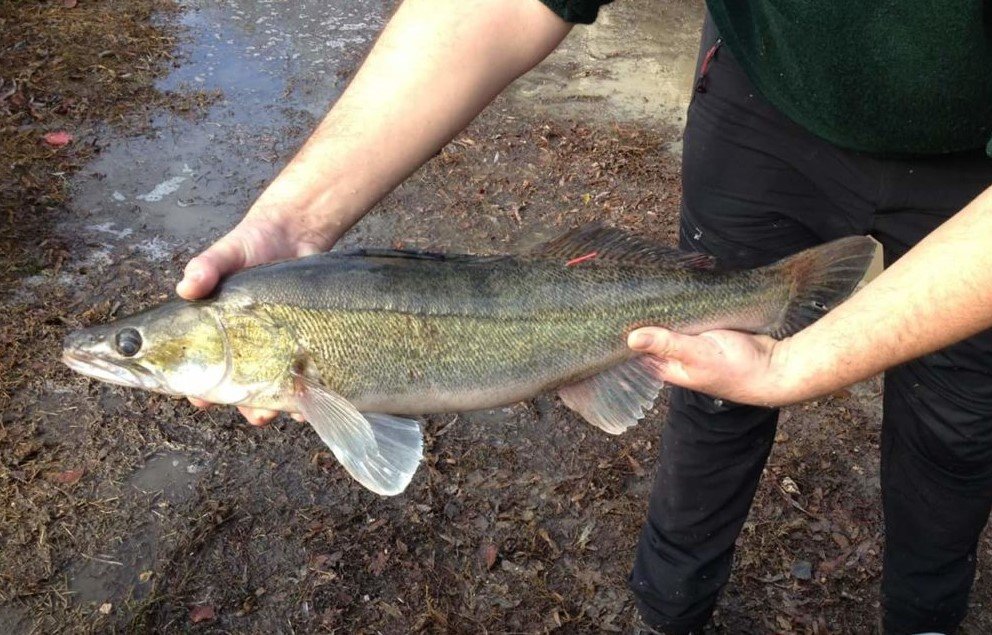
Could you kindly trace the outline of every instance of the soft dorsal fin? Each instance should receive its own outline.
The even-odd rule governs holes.
[[[635,264],[706,269],[715,267],[715,258],[705,254],[684,251],[661,245],[641,238],[621,229],[613,228],[594,223],[568,232],[533,249],[530,254],[538,257],[560,259],[567,263],[588,259],[619,261]]]

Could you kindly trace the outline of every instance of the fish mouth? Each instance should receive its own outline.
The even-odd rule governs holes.
[[[63,351],[61,361],[74,371],[105,382],[127,387],[142,388],[148,390],[157,390],[161,385],[160,381],[145,369],[137,366],[129,367],[121,365],[84,351],[67,349]]]

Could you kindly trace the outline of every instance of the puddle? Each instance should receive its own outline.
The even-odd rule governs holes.
[[[140,137],[116,138],[73,181],[72,211],[93,226],[116,222],[118,232],[133,228],[164,237],[204,241],[231,227],[316,124],[343,88],[346,76],[383,25],[383,3],[368,0],[302,1],[288,3],[272,0],[187,1],[181,21],[185,31],[179,55],[182,65],[158,83],[160,89],[217,91],[224,96],[198,121],[161,113],[152,120],[150,133]]]
[[[301,1],[290,3],[273,0],[189,0],[181,20],[184,28],[178,68],[159,82],[160,89],[217,91],[224,96],[198,121],[161,113],[152,120],[150,133],[140,137],[114,138],[96,159],[74,179],[71,206],[75,216],[94,227],[113,222],[118,233],[132,230],[161,237],[164,246],[176,240],[199,246],[232,226],[317,123],[344,86],[346,79],[385,22],[384,3],[370,0]],[[702,17],[702,2],[673,2],[659,6],[648,0],[632,0],[605,8],[597,25],[576,28],[557,53],[509,89],[511,105],[555,118],[568,117],[619,120],[647,119],[681,126],[689,95]]]
[[[660,3],[649,0],[631,0],[605,6],[592,26],[576,26],[564,42],[549,58],[513,85],[510,92],[514,105],[552,116],[600,120],[641,120],[683,127],[690,97],[704,11],[703,2],[680,1]]]
[[[156,556],[163,526],[156,516],[156,511],[164,506],[176,505],[192,497],[196,483],[209,468],[195,461],[187,454],[173,452],[153,456],[127,480],[122,496],[148,499],[148,521],[136,525],[131,533],[106,546],[100,553],[82,554],[71,569],[69,576],[69,588],[76,603],[83,604],[91,603],[118,602],[142,597],[150,586],[141,577],[142,572],[151,570]]]
[[[165,499],[172,503],[188,498],[192,493],[193,485],[199,480],[201,473],[205,470],[204,466],[195,462],[188,455],[177,453],[167,453],[151,457],[146,464],[132,475],[128,482],[131,486],[140,491],[148,493],[158,492]]]

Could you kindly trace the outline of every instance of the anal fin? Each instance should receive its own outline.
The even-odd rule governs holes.
[[[662,361],[652,356],[638,356],[581,381],[558,388],[558,393],[564,404],[581,415],[584,419],[608,433],[617,435],[636,424],[653,405],[664,383],[656,374]]]

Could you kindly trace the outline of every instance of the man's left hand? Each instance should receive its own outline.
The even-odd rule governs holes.
[[[800,400],[802,396],[791,395],[788,384],[780,374],[783,343],[763,335],[754,335],[728,330],[715,330],[692,336],[679,334],[665,329],[650,327],[636,330],[628,336],[628,345],[632,350],[653,355],[664,361],[659,367],[659,374],[666,382],[734,402],[765,406],[776,406]]]

